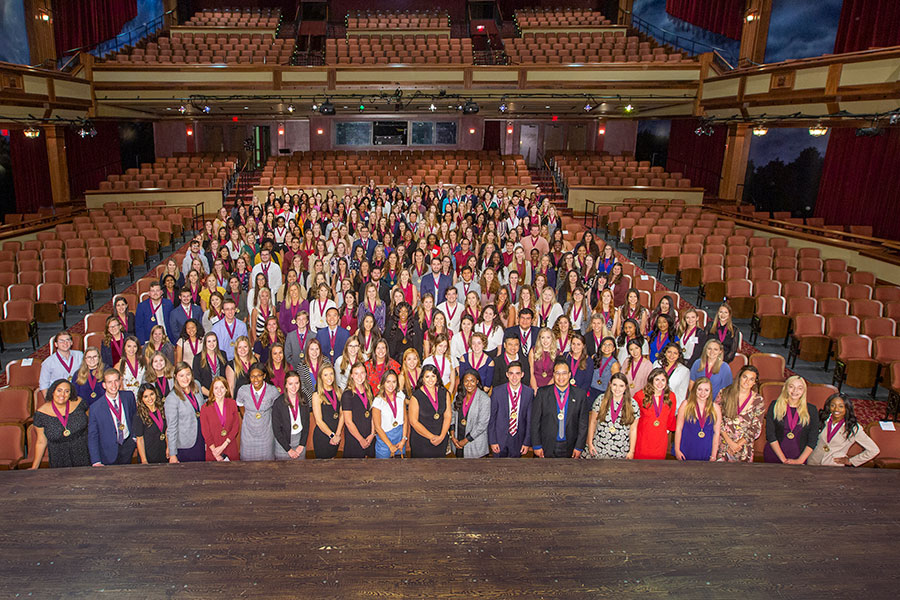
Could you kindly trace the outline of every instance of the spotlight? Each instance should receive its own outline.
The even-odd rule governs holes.
[[[694,131],[695,135],[700,136],[705,136],[709,137],[714,133],[714,129],[712,125],[708,123],[701,123]]]
[[[208,114],[211,112],[211,107],[208,105],[203,105],[202,110],[203,113]]]
[[[476,129],[474,128],[470,128],[468,133],[474,135],[476,133]]]
[[[751,23],[759,18],[757,11],[750,11],[745,15],[745,19],[747,23]]]
[[[40,129],[32,126],[28,126],[23,132],[26,138],[32,139],[36,138],[40,136]]]
[[[752,132],[754,136],[761,137],[767,135],[768,131],[767,126],[760,124],[753,128]]]
[[[477,114],[480,109],[479,105],[471,99],[463,105],[462,110],[463,114]]]
[[[283,123],[280,123],[277,130],[279,136],[284,136],[285,132],[285,128]]]
[[[890,117],[889,122],[891,125],[896,125],[899,121],[900,123],[900,113],[892,113]]]
[[[359,112],[364,112],[365,108],[365,107],[364,103],[360,103],[359,107],[358,108]]]
[[[437,106],[432,102],[428,107],[431,112],[433,112],[437,110]]]
[[[630,114],[634,112],[635,108],[632,104],[628,104],[624,107],[624,111],[626,114]]]
[[[827,134],[828,128],[819,123],[814,126],[809,128],[808,132],[810,136],[817,137],[821,137]]]
[[[329,116],[334,115],[336,111],[334,105],[330,100],[326,99],[326,101],[322,103],[319,107],[319,113],[323,115]]]
[[[287,111],[290,113],[293,113],[295,109],[294,105],[293,104],[289,104],[287,107]],[[313,110],[315,111],[316,109],[315,103],[313,106]]]
[[[88,136],[89,134],[88,130],[86,130],[83,126],[76,130],[76,133],[79,137],[84,138]]]
[[[182,114],[184,114],[187,110],[186,106],[185,105],[181,105],[178,109],[178,111]]]
[[[598,129],[598,135],[605,135],[606,131],[606,130],[605,126],[600,126]]]
[[[512,135],[514,131],[514,129],[512,125],[509,125],[506,130],[508,135]]]
[[[594,107],[593,107],[589,102],[584,105],[584,110],[585,112],[589,112],[593,110]]]
[[[498,107],[499,112],[502,113],[506,113],[508,109],[508,104],[507,106],[506,102],[501,102],[501,103]]]
[[[873,137],[877,136],[884,135],[885,130],[874,125],[873,126],[860,128],[856,129],[856,137]]]
[[[98,132],[97,131],[92,125],[91,127],[88,133],[89,133],[89,136],[93,138],[94,137],[96,136]]]

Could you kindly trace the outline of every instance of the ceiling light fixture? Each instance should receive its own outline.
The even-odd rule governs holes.
[[[623,109],[626,114],[630,114],[634,112],[635,108],[632,104],[627,104]]]
[[[767,135],[769,129],[765,125],[761,124],[753,128],[752,131],[753,135],[757,137],[761,137]]]
[[[820,123],[817,124],[809,128],[808,132],[810,136],[817,137],[822,137],[828,133],[828,128],[824,126]]]
[[[34,139],[39,137],[41,132],[38,128],[32,126],[28,126],[23,132],[24,136],[30,139]]]

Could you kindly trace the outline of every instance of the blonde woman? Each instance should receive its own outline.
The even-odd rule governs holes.
[[[807,401],[807,383],[801,376],[788,377],[778,398],[770,405],[766,415],[766,436],[767,444],[764,451],[764,462],[781,463],[791,465],[804,464],[815,449],[818,441],[819,425],[819,415],[815,407],[810,411]]]
[[[451,397],[455,396],[458,382],[458,373],[459,363],[451,355],[449,350],[450,344],[449,339],[445,333],[440,333],[435,335],[430,346],[432,352],[423,362],[423,367],[430,365],[434,366],[440,377],[440,382],[450,393]]]
[[[418,352],[411,348],[406,350],[403,354],[401,362],[401,371],[399,376],[400,382],[400,387],[404,394],[407,402],[419,385],[422,364]]]
[[[620,311],[614,306],[614,297],[612,291],[607,288],[600,293],[599,301],[594,309],[594,314],[602,316],[603,330],[602,337],[611,336],[615,337],[620,330],[621,326]]]
[[[531,379],[531,386],[535,391],[539,388],[550,384],[553,379],[553,367],[556,357],[559,353],[557,344],[552,332],[549,328],[545,327],[539,330],[536,342],[533,348],[529,352],[528,356]]]
[[[712,386],[709,380],[705,378],[699,378],[685,401],[678,410],[675,437],[675,455],[678,460],[684,461],[688,460],[715,461],[718,449],[722,419],[720,408],[713,400],[711,393]]]
[[[156,325],[151,329],[149,338],[143,349],[143,356],[145,364],[149,364],[149,360],[155,353],[160,352],[165,355],[166,359],[172,364],[175,359],[175,349],[166,334],[165,328],[161,325]]]
[[[116,367],[122,375],[122,389],[129,391],[136,395],[139,388],[144,379],[145,365],[143,357],[139,352],[138,339],[134,336],[127,336],[124,341],[122,357]]]
[[[340,389],[346,389],[353,365],[364,360],[361,350],[361,343],[356,336],[351,336],[345,345],[342,355],[337,358],[335,366],[337,380],[337,384]]]
[[[344,416],[340,406],[341,389],[337,387],[334,367],[326,363],[322,368],[317,383],[317,389],[312,399],[312,411],[315,422],[315,428],[313,434],[313,443],[314,451],[316,459],[328,459],[336,456],[341,440],[341,434],[344,428]]]
[[[164,405],[167,425],[168,454],[170,463],[206,461],[205,446],[200,424],[201,406],[204,402],[199,383],[194,378],[193,372],[188,364],[181,362],[176,365],[173,389],[165,399]]]
[[[272,316],[275,310],[271,292],[268,287],[262,287],[256,295],[255,302],[251,312],[249,327],[251,343],[255,343],[256,339],[264,333],[266,321]]]
[[[692,386],[701,376],[709,379],[712,385],[712,393],[714,399],[721,390],[732,384],[733,380],[731,369],[724,361],[724,350],[722,344],[716,339],[708,339],[699,358],[691,368],[691,376]]]

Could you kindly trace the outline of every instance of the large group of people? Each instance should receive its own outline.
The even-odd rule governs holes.
[[[136,451],[142,463],[326,458],[463,457],[605,458],[751,461],[765,421],[766,462],[860,466],[879,452],[855,419],[852,401],[835,394],[820,412],[806,400],[806,381],[789,377],[779,398],[765,409],[756,368],[745,365],[733,379],[730,366],[741,340],[725,303],[709,319],[694,307],[681,311],[671,295],[652,306],[642,306],[640,292],[627,286],[619,256],[588,230],[573,246],[565,240],[560,215],[539,188],[532,193],[456,186],[414,186],[409,179],[405,187],[370,185],[338,195],[269,190],[266,199],[221,210],[190,243],[183,260],[170,259],[136,308],[117,297],[100,346],[73,351],[71,334],[58,333],[53,354],[42,363],[40,387],[47,401],[35,411],[36,444],[33,468],[38,468],[48,447],[50,467],[132,463]],[[856,442],[865,450],[850,458],[846,451]]]

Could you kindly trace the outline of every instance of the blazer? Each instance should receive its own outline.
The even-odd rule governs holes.
[[[518,417],[518,429],[515,437],[509,435],[509,397],[507,385],[499,385],[493,389],[491,397],[491,408],[488,435],[489,444],[518,449],[522,446],[532,446],[532,429],[531,424],[534,395],[533,389],[523,383],[521,387]]]
[[[489,453],[488,430],[491,413],[491,400],[484,391],[477,389],[466,417],[466,438],[468,442],[463,449],[463,458],[481,458]],[[454,407],[450,430],[455,430],[458,419],[457,411]]]
[[[497,354],[494,358],[494,374],[492,386],[495,387],[506,384],[508,380],[506,375],[507,365],[504,351],[502,347],[497,349]],[[523,381],[530,381],[530,367],[527,355],[526,355],[519,350],[517,361],[521,362],[523,373]]]
[[[438,282],[438,288],[435,289],[433,274],[430,272],[421,277],[420,291],[422,298],[426,293],[430,293],[434,296],[435,306],[443,302],[446,291],[452,286],[452,278],[448,275],[441,273]]]
[[[333,350],[331,347],[329,328],[319,329],[316,334],[316,338],[321,344],[323,355],[329,358],[333,365],[338,357],[342,355],[344,347],[350,336],[349,332],[345,328],[338,326],[335,333],[335,344]]]
[[[355,251],[355,248],[359,246],[363,247],[366,255],[366,260],[371,261],[377,244],[373,238],[369,237],[366,241],[366,243],[363,243],[362,239],[356,239],[352,244],[350,253],[351,257]]]
[[[138,338],[140,345],[143,346],[148,340],[152,327],[160,323],[150,322],[152,317],[149,298],[138,304],[135,315],[135,332]],[[173,308],[172,302],[166,298],[161,298],[164,325],[168,324],[170,314]]]
[[[307,329],[306,335],[303,341],[303,348],[300,347],[300,340],[298,336],[296,326],[294,331],[286,334],[284,346],[286,362],[292,366],[296,371],[299,367],[300,359],[299,354],[301,350],[305,353],[307,348],[312,340],[316,338],[316,334]]]
[[[165,399],[164,403],[167,425],[167,434],[168,447],[170,456],[175,456],[179,448],[183,449],[192,448],[196,442],[198,422],[196,417],[194,408],[189,399],[180,399],[173,390]],[[199,407],[203,407],[204,399],[199,389],[201,384],[195,380],[194,385],[197,389],[195,396]]]
[[[530,339],[528,347],[529,352],[535,345],[540,328],[536,326],[532,326],[530,332]],[[519,325],[514,325],[516,326],[506,328],[504,335],[504,339],[509,336],[520,337],[521,331]],[[527,355],[525,348],[520,345],[520,350],[522,352]],[[521,338],[520,339],[520,343],[521,345]]]
[[[242,420],[234,399],[226,397],[224,401],[224,411],[227,435],[223,436],[221,432],[223,428],[218,416],[218,411],[214,404],[203,404],[201,407],[200,424],[203,437],[207,462],[216,460],[209,449],[210,445],[220,445],[229,437],[231,442],[222,453],[232,461],[240,459],[239,437],[242,424]]]
[[[119,451],[119,446],[117,442],[117,426],[106,403],[101,398],[89,412],[88,435],[88,444],[91,463],[115,464]],[[130,430],[130,426],[136,412],[136,405],[134,393],[120,389],[119,398],[124,414],[124,420],[129,426],[129,437],[125,439],[125,444],[132,444],[132,451],[136,445]]]
[[[393,319],[389,320],[385,330],[385,338],[388,344],[390,356],[396,360],[400,361],[404,351],[408,348],[414,348],[421,356],[423,349],[423,335],[420,329],[418,319],[411,317],[408,321],[408,328],[405,336]]]
[[[554,390],[555,385],[539,387],[532,406],[531,437],[534,449],[545,449],[545,457],[570,458],[575,449],[583,450],[587,440],[589,407],[584,390],[569,385],[569,397],[565,420],[565,445],[563,454],[557,454],[558,410]]]
[[[167,321],[168,336],[172,344],[176,344],[181,335],[185,323],[187,322],[188,318],[180,304],[174,307],[170,312]],[[191,304],[190,317],[201,324],[203,312],[199,306]]]
[[[287,453],[291,448],[290,442],[292,434],[290,408],[285,401],[285,397],[282,393],[275,401],[272,407],[272,427],[276,443]],[[301,394],[299,405],[302,434],[301,445],[306,446],[309,438],[310,428],[310,406],[304,403]]]

